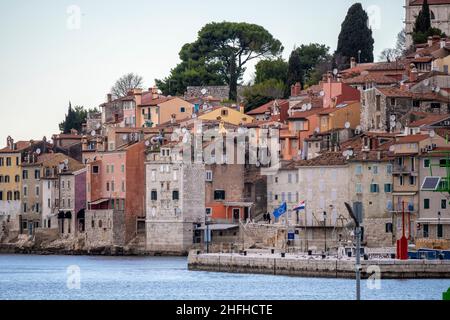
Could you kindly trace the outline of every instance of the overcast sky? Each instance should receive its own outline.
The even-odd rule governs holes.
[[[263,26],[282,42],[285,48],[284,57],[288,56],[294,46],[314,42],[323,43],[335,50],[341,25],[348,9],[355,1],[347,0],[279,0],[275,1],[261,0],[166,0],[162,1],[150,0],[0,0],[0,120],[0,146],[5,146],[7,135],[12,135],[14,139],[38,139],[58,132],[58,123],[64,119],[68,104],[95,107],[104,101],[105,96],[117,78],[130,71],[143,75],[146,88],[154,85],[154,78],[164,78],[178,62],[178,54],[182,45],[195,40],[198,30],[205,24],[212,21],[230,21],[255,23]],[[369,14],[375,38],[375,57],[379,55],[382,49],[394,46],[397,33],[402,29],[404,17],[404,0],[362,0],[362,4]],[[245,76],[245,80],[251,80],[254,70],[250,67]],[[79,19],[77,11],[82,12]]]

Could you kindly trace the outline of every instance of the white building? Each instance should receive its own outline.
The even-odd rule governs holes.
[[[161,252],[177,254],[184,254],[193,247],[196,230],[205,220],[205,182],[206,176],[204,164],[182,164],[180,153],[173,151],[176,149],[161,147],[149,152],[147,157],[146,168],[146,232],[147,250],[153,252]]]

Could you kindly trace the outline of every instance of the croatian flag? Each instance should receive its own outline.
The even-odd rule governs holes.
[[[301,201],[303,202],[299,202],[301,203],[292,210],[296,211],[305,210],[306,207],[305,202],[306,201]]]

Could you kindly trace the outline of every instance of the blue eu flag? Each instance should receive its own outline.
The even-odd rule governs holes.
[[[287,212],[287,205],[285,201],[280,207],[273,212],[274,217],[277,218],[281,217],[281,216]]]

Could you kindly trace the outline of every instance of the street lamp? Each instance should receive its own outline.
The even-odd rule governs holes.
[[[211,217],[207,214],[206,213],[205,218],[206,234],[205,239],[206,237],[206,240],[207,254],[209,254],[209,244],[211,239],[210,230],[209,225],[210,227],[211,221]]]
[[[324,219],[324,223],[325,239],[325,255],[327,252],[327,235],[326,222],[327,214],[324,210],[323,215]]]
[[[361,279],[361,272],[362,268],[361,263],[361,254],[360,250],[361,244],[361,216],[356,216],[353,209],[348,203],[344,203],[352,219],[354,220],[356,228],[355,237],[356,235],[356,300],[361,300],[361,289],[360,285]],[[355,205],[356,211],[359,208]],[[360,207],[361,209],[361,204]]]
[[[441,224],[441,213],[439,210],[438,215],[438,221],[437,234],[437,238],[439,239],[441,238],[440,234]]]
[[[361,55],[362,51],[360,50],[358,50],[358,63],[361,64]]]

